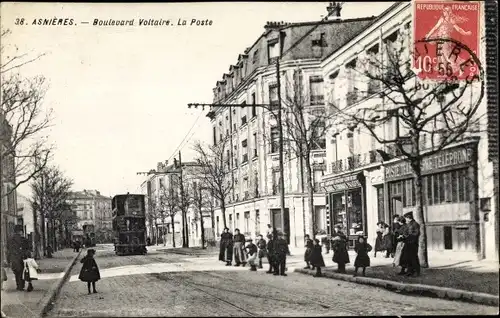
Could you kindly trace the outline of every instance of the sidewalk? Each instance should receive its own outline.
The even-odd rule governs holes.
[[[175,248],[169,248],[165,246],[161,246],[153,247],[155,246],[150,246],[149,245],[148,250],[162,252],[178,254],[183,255],[198,256],[215,255],[219,253],[219,249],[215,247],[206,247],[206,249],[202,249],[201,247],[196,247],[182,248],[183,247]]]
[[[338,266],[332,261],[332,252],[323,255],[326,266],[323,271],[328,277],[360,283],[380,286],[405,292],[417,292],[421,294],[443,294],[441,298],[467,299],[473,301],[468,298],[483,298],[484,302],[491,304],[498,303],[499,287],[498,283],[499,273],[499,266],[498,262],[471,260],[455,260],[443,257],[436,253],[429,255],[430,268],[423,268],[421,277],[409,277],[397,275],[399,268],[394,268],[392,264],[393,258],[385,258],[382,252],[375,259],[370,252],[371,267],[366,269],[366,277],[353,277],[354,269],[353,265],[356,255],[353,251],[349,251],[350,263],[346,266],[347,274],[334,273]],[[312,275],[314,271],[300,268],[296,272]],[[295,248],[292,252],[299,253],[305,249]],[[475,294],[482,292],[484,297]]]
[[[65,249],[54,253],[52,259],[44,258],[37,261],[41,270],[38,280],[33,282],[34,290],[30,292],[16,290],[15,278],[10,268],[6,268],[8,279],[3,285],[1,293],[1,307],[3,312],[9,317],[38,317],[40,310],[40,302],[53,285],[63,274],[64,269],[76,254],[72,249]]]

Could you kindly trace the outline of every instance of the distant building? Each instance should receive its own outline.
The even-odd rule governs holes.
[[[31,203],[28,198],[18,193],[17,198],[17,211],[18,219],[21,219],[24,226],[24,232],[26,236],[34,247],[35,237],[35,223],[33,211]]]
[[[77,229],[84,229],[84,227],[89,226],[93,227],[96,234],[97,243],[110,242],[112,241],[112,220],[111,197],[101,195],[99,191],[95,190],[85,190],[81,191],[71,192],[69,200],[73,211],[75,211],[78,219]]]

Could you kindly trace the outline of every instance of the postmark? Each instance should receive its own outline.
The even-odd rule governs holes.
[[[476,62],[480,52],[480,21],[481,3],[469,1],[433,1],[415,0],[413,11],[413,35],[414,51],[413,66],[420,78],[430,80],[466,80],[480,76],[480,67]]]

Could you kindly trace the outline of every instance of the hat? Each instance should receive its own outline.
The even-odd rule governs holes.
[[[411,218],[413,218],[413,212],[411,211],[406,213],[403,215],[406,219],[406,217]]]

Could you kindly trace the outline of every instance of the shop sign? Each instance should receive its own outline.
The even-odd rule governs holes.
[[[328,180],[323,183],[323,186],[327,191],[332,192],[342,191],[343,190],[357,188],[362,187],[362,185],[359,179],[358,175],[349,175],[343,177],[337,178],[330,180]]]
[[[434,155],[423,158],[421,165],[422,174],[429,174],[439,170],[465,164],[472,162],[474,151],[471,147],[466,147],[464,148],[457,148],[444,150]],[[412,173],[412,169],[408,161],[404,161],[386,167],[385,172],[385,179],[395,179],[411,175]]]

